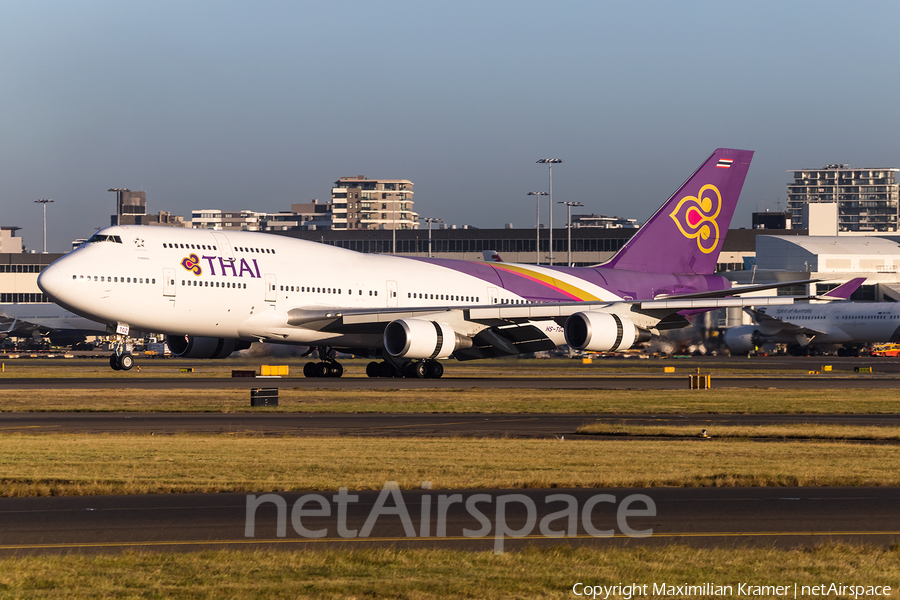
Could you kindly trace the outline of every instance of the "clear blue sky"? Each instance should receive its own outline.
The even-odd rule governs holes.
[[[115,212],[111,186],[147,191],[149,211],[167,210],[188,217],[195,208],[288,210],[292,202],[328,199],[333,180],[350,175],[413,180],[417,212],[460,225],[534,227],[534,201],[525,193],[547,188],[547,169],[534,163],[544,156],[566,161],[554,169],[554,200],[581,200],[589,212],[646,219],[715,147],[740,147],[757,151],[732,227],[749,226],[750,211],[784,201],[789,169],[848,162],[854,166],[899,166],[897,112],[900,2],[627,2],[578,1],[562,2],[214,2],[42,1],[5,4],[0,26],[0,225],[18,226],[29,249],[41,248],[41,209],[32,200],[54,198],[48,209],[49,250],[64,251],[72,239],[89,235]],[[561,226],[566,211],[558,207],[554,219]]]

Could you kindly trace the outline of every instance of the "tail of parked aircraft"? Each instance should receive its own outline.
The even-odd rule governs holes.
[[[825,293],[821,296],[819,296],[820,299],[837,300],[847,300],[862,284],[867,278],[863,277],[852,279]]]
[[[745,179],[753,155],[752,151],[719,148],[710,156],[640,229],[604,267],[650,272],[692,274],[711,274],[715,271],[717,260]]]

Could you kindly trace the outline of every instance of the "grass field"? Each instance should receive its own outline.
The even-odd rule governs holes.
[[[354,413],[381,412],[505,413],[638,413],[642,414],[719,413],[852,413],[885,414],[900,412],[900,399],[895,390],[845,388],[820,390],[732,389],[724,388],[699,391],[556,389],[511,389],[489,388],[445,389],[322,390],[290,387],[290,382],[266,384],[279,387],[279,407],[270,409],[250,408],[248,389],[183,389],[149,390],[126,388],[112,390],[24,389],[6,389],[0,400],[0,411],[110,411],[205,412],[269,411]]]
[[[385,481],[396,481],[404,488],[417,488],[426,480],[436,488],[637,487],[670,486],[868,486],[900,485],[900,455],[895,446],[820,441],[763,443],[737,440],[610,440],[599,443],[580,441],[449,438],[279,438],[233,435],[42,435],[7,434],[0,437],[0,496],[25,496],[313,490],[332,490],[345,485],[351,489],[381,489]]]
[[[708,427],[707,434],[710,438],[725,439],[729,438],[829,440],[845,440],[900,441],[900,427],[879,427],[806,424],[796,424],[750,426],[736,425],[717,425]],[[622,424],[594,423],[582,426],[577,429],[578,433],[608,436],[680,438],[699,437],[698,426],[646,426]]]
[[[828,545],[798,550],[754,549],[699,549],[681,546],[601,550],[581,548],[533,549],[500,555],[481,552],[377,549],[373,550],[301,552],[279,551],[227,551],[184,554],[156,553],[131,553],[98,556],[57,555],[0,559],[0,596],[44,599],[71,598],[311,598],[409,598],[422,599],[575,597],[571,589],[577,581],[590,586],[638,583],[652,592],[653,584],[681,585],[708,582],[732,586],[736,593],[738,583],[754,585],[817,585],[833,583],[891,586],[890,598],[900,598],[900,551],[860,546]],[[679,594],[671,598],[696,597]]]

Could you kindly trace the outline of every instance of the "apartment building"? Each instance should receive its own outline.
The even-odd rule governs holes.
[[[354,177],[342,177],[336,181],[332,193],[334,230],[353,230],[394,229],[399,230],[418,229],[418,214],[413,211],[413,182],[402,179],[368,179],[362,175]]]
[[[851,168],[846,164],[832,164],[820,169],[790,170],[795,180],[787,185],[788,208],[793,222],[801,229],[808,229],[809,224],[803,221],[803,206],[816,203],[833,203],[838,205],[837,232],[897,232],[900,209],[900,185],[897,178],[899,168]]]

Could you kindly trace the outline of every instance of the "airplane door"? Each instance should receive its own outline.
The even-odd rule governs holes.
[[[163,268],[163,295],[166,297],[175,297],[176,288],[175,283],[175,270],[171,268]]]
[[[220,254],[224,260],[231,261],[235,260],[232,248],[227,238],[224,234],[216,232],[211,232],[215,240]]]
[[[499,302],[499,295],[498,288],[494,287],[488,287],[488,303],[494,304]]]
[[[268,302],[275,302],[277,297],[276,288],[276,284],[277,282],[275,274],[266,273],[265,276],[265,283],[266,287],[265,294],[265,300]]]
[[[396,281],[387,281],[387,307],[398,307],[398,285]]]

